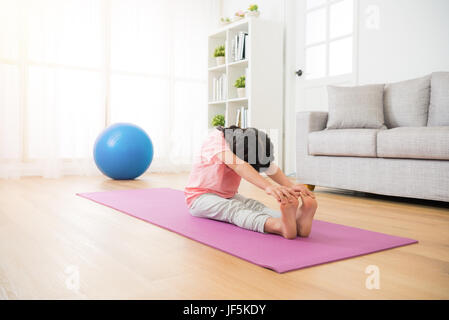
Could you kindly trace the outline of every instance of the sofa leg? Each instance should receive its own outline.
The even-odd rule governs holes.
[[[310,191],[314,191],[315,187],[315,185],[306,184],[306,186]]]

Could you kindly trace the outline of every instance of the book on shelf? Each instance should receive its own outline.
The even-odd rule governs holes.
[[[221,75],[218,80],[218,89],[217,87],[218,93],[218,100],[221,101],[222,99],[222,84],[223,80],[222,82],[223,79]]]
[[[235,38],[231,40],[231,46],[229,52],[230,50],[230,62],[236,61],[235,60],[235,56],[236,58],[235,54],[236,44]]]
[[[234,40],[235,44],[234,49],[234,60],[232,61],[236,61],[238,60],[237,56],[238,58],[238,35],[235,35]]]
[[[214,77],[212,81],[212,101],[218,101],[225,100],[227,96],[227,78],[226,74],[222,74],[222,75],[218,77]]]
[[[236,119],[235,126],[240,127],[240,111],[241,113],[240,109],[237,110]]]
[[[234,38],[231,43],[231,61],[234,62],[246,59],[247,57],[246,53],[248,40],[248,33],[241,31],[239,33],[234,36]]]
[[[242,116],[242,127],[243,129],[247,128],[247,109],[243,107],[242,108],[242,112],[241,110]]]
[[[215,101],[218,101],[219,99],[219,78],[216,78],[216,81],[214,89],[215,91]]]
[[[236,112],[236,118],[235,125],[243,129],[248,128],[248,111],[247,107],[241,106],[243,107],[238,108]]]
[[[243,59],[243,55],[244,39],[245,35],[244,32],[239,32],[238,38],[239,36],[238,45],[239,43],[238,50],[238,60],[242,60]]]
[[[221,89],[223,92],[222,91],[223,99],[223,100],[227,98],[228,89],[227,87],[228,83],[227,76],[225,75],[223,75],[223,84]]]
[[[219,100],[218,91],[219,83],[218,78],[214,78],[215,82],[214,89],[214,98],[215,96],[214,101],[215,101]]]
[[[227,76],[225,73],[223,76],[222,93],[223,99],[227,99]]]
[[[243,55],[243,59],[247,59],[248,58],[247,54],[248,40],[249,38],[248,34],[245,34],[244,39],[244,44]]]

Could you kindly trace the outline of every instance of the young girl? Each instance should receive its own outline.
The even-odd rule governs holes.
[[[186,202],[190,212],[193,216],[213,219],[231,223],[243,228],[263,233],[272,233],[280,235],[288,239],[293,239],[298,236],[307,237],[311,233],[312,221],[317,207],[317,203],[313,194],[305,185],[292,183],[274,163],[273,146],[269,138],[265,133],[254,128],[242,129],[235,126],[227,128],[219,127],[210,133],[201,148],[200,155],[195,159],[185,191]],[[255,200],[246,198],[237,193],[241,179],[243,178],[266,192],[280,203],[280,212],[270,209],[260,202]],[[272,179],[275,183],[270,182],[259,174],[263,172]],[[303,201],[299,207],[298,197]]]

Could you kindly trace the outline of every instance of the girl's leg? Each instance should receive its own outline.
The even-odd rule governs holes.
[[[317,208],[317,201],[309,196],[301,195],[302,205],[298,208],[298,202],[294,202],[294,207],[297,207],[296,214],[295,213],[297,235],[301,237],[308,237],[311,232],[313,219]],[[267,219],[265,226],[265,232],[270,233],[274,233],[282,235],[284,228],[282,228],[283,224],[280,218],[284,216],[279,212],[267,207],[262,203],[256,200],[243,197],[244,196],[238,194],[233,198],[237,198],[244,203],[248,207],[254,210],[259,210],[268,214],[274,218],[272,219]]]
[[[212,219],[231,223],[243,228],[263,233],[266,220],[272,216],[260,210],[254,210],[248,207],[241,201],[237,198],[226,199],[214,194],[203,194],[195,200],[190,209],[190,212],[193,216]]]
[[[234,195],[234,199],[236,199],[244,203],[246,207],[250,208],[249,209],[261,211],[275,218],[280,218],[282,215],[280,211],[277,211],[268,207],[259,201],[255,200],[256,199],[247,198],[239,194]]]
[[[246,205],[249,209],[266,213],[270,216],[266,221],[264,225],[264,232],[269,233],[279,234],[288,239],[296,238],[297,234],[296,213],[299,203],[297,199],[292,197],[290,202],[285,204],[281,204],[280,208],[281,212],[276,211],[271,209],[267,207],[262,203],[256,200],[243,197],[242,195],[237,194],[234,198],[239,200]]]

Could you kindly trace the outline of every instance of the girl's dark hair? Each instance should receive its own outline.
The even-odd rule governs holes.
[[[270,164],[274,159],[274,150],[273,145],[268,135],[264,132],[255,128],[247,128],[243,129],[237,126],[223,127],[217,127],[217,129],[223,133],[225,139],[233,153],[237,155],[241,159],[249,163],[253,168],[259,172],[264,172],[270,165]]]

